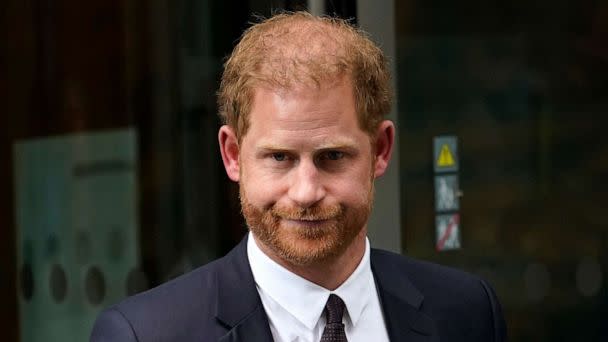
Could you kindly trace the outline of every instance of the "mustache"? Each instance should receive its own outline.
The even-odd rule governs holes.
[[[326,206],[316,206],[304,208],[290,207],[272,207],[270,210],[271,214],[276,217],[289,220],[316,221],[335,219],[343,215],[345,209],[340,205],[330,205]]]

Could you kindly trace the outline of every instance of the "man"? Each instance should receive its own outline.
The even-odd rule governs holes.
[[[239,184],[242,210],[250,232],[234,250],[224,257],[159,287],[125,300],[100,314],[92,333],[91,341],[468,341],[505,341],[505,328],[500,306],[492,289],[483,280],[459,271],[370,248],[366,236],[368,219],[372,206],[374,180],[386,171],[393,149],[395,129],[392,122],[383,118],[390,108],[389,76],[384,55],[364,34],[341,20],[315,17],[306,13],[278,14],[248,29],[226,63],[219,94],[220,113],[226,124],[219,129],[220,151],[228,177]]]

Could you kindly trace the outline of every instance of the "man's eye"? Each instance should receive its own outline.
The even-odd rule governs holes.
[[[273,153],[272,156],[274,160],[279,161],[284,161],[288,158],[287,157],[285,153]]]
[[[329,151],[325,153],[325,158],[329,160],[338,160],[344,157],[344,153],[339,151]]]

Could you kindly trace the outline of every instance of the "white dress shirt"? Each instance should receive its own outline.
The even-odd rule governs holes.
[[[343,319],[346,335],[349,342],[368,341],[380,342],[389,341],[378,294],[371,269],[370,258],[370,245],[367,239],[364,255],[359,265],[346,281],[334,291],[330,291],[303,278],[291,272],[269,258],[259,247],[250,232],[247,249],[249,261],[258,292],[268,317],[271,331],[275,342],[319,342],[326,324],[326,320],[323,311],[328,298],[331,293],[338,295],[344,301],[346,308]]]

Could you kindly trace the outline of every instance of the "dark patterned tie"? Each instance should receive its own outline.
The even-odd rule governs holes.
[[[338,296],[334,294],[331,294],[328,299],[325,308],[327,323],[323,332],[320,342],[347,342],[347,340],[342,319],[345,307],[343,300]]]

